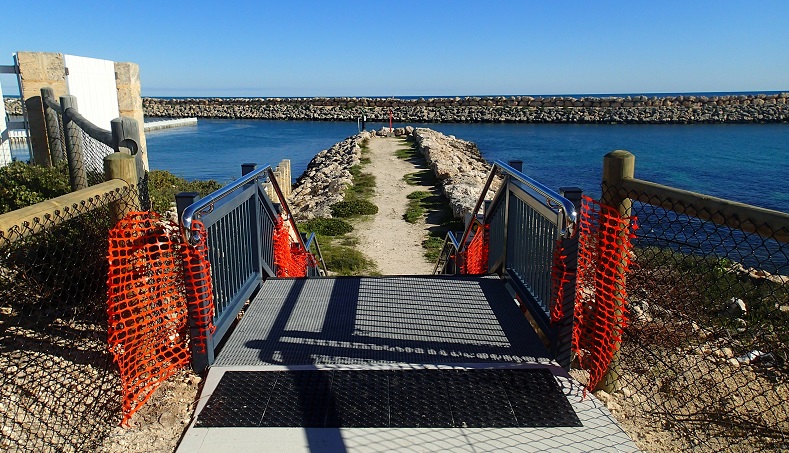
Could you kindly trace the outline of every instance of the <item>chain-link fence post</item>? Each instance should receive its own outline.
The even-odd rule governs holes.
[[[83,145],[82,132],[80,128],[71,118],[68,114],[68,110],[71,109],[78,112],[77,103],[77,99],[74,95],[60,96],[60,103],[63,113],[63,124],[65,135],[67,156],[69,167],[69,175],[71,187],[73,191],[79,190],[88,187],[88,183],[83,154]]]
[[[54,102],[54,89],[47,87],[41,89],[41,95],[45,118],[46,129],[47,133],[50,157],[53,166],[58,167],[63,160],[64,155],[60,138],[61,137],[60,124],[58,117],[58,113],[49,105],[47,101]]]
[[[121,153],[114,153],[104,158],[104,169],[107,180],[116,179],[120,179],[128,183],[130,186],[135,187],[138,181],[136,165],[136,159],[132,156]],[[138,198],[133,200],[123,200],[110,204],[110,210],[111,222],[116,223],[125,217],[130,212],[140,210]]]
[[[631,215],[632,202],[629,198],[620,196],[618,184],[622,180],[634,177],[635,156],[627,151],[623,150],[616,150],[604,155],[601,203],[618,211],[621,218],[627,218]],[[615,335],[614,352],[609,368],[597,388],[610,393],[618,389],[618,383],[621,372],[620,357],[621,333],[624,326],[613,326],[619,335]],[[614,290],[621,294],[626,291],[624,274],[625,263],[607,263],[602,259],[596,272],[603,273],[607,264],[612,264],[618,269],[617,275],[622,275],[621,280],[614,282]],[[616,318],[620,319],[625,307],[617,305],[614,310]],[[606,292],[600,288],[596,288],[596,294],[600,295]],[[601,221],[601,234],[608,226]],[[617,242],[621,244],[625,243],[625,238],[620,238]],[[597,283],[604,280],[601,278],[596,278]],[[626,228],[621,234],[627,234]]]

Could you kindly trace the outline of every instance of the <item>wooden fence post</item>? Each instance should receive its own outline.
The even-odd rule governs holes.
[[[69,167],[69,174],[71,187],[73,191],[82,189],[88,187],[86,172],[83,155],[83,142],[82,133],[78,125],[70,119],[66,112],[69,108],[77,111],[77,99],[74,95],[60,96],[60,102],[63,114],[63,124],[67,156]]]
[[[132,187],[136,187],[138,181],[136,164],[136,160],[133,156],[121,153],[114,153],[104,157],[104,166],[105,176],[107,180],[116,179],[120,179],[124,181]],[[116,223],[122,219],[129,213],[140,209],[138,196],[129,196],[110,204],[110,212],[113,222]]]
[[[41,96],[45,119],[46,130],[48,139],[49,151],[52,165],[56,167],[64,160],[64,153],[61,141],[61,136],[60,123],[58,119],[58,113],[47,104],[47,100],[54,101],[54,90],[49,87],[41,88]]]
[[[616,210],[622,218],[629,217],[631,213],[632,202],[629,198],[621,196],[619,192],[619,183],[623,180],[634,177],[635,156],[628,151],[618,150],[606,154],[604,158],[601,203]],[[621,374],[620,354],[621,340],[614,343],[615,351],[613,357],[606,374],[596,388],[610,393],[618,389],[618,381]],[[625,262],[616,263],[618,274],[622,276],[620,280],[615,282],[615,291],[625,293],[625,279],[624,274]],[[615,315],[620,316],[625,308],[618,304],[615,308]],[[624,243],[627,238],[621,238],[617,243]],[[622,326],[613,326],[621,332]],[[621,234],[627,234],[627,230],[623,230]],[[603,270],[598,268],[597,273]]]

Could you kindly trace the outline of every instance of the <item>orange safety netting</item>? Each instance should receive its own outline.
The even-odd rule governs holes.
[[[180,368],[188,364],[190,359],[187,326],[187,307],[182,283],[180,241],[177,236],[178,227],[170,221],[163,220],[157,213],[133,212],[109,231],[108,324],[108,342],[115,361],[119,367],[123,393],[123,425],[144,404],[160,384]]]
[[[207,256],[208,251],[207,242],[207,232],[203,223],[198,220],[193,220],[191,227],[190,237],[197,243],[184,247],[183,259],[184,265],[183,271],[186,284],[186,299],[190,309],[189,313],[192,318],[192,337],[193,349],[205,353],[207,349],[208,336],[214,333],[215,328],[213,324],[214,312],[214,305],[210,263]]]
[[[466,248],[466,249],[460,252],[461,260],[461,274],[474,275],[479,275],[486,274],[488,270],[489,238],[489,227],[486,223],[485,225],[479,225],[476,230],[473,238]]]
[[[281,218],[277,218],[273,235],[274,261],[277,277],[306,277],[308,267],[316,267],[316,259],[312,254],[302,248],[300,243],[291,240],[290,230],[286,225]]]
[[[565,295],[564,291],[566,283],[569,283],[574,273],[567,269],[567,256],[563,247],[563,239],[558,239],[556,243],[554,251],[553,264],[551,273],[552,279],[552,299],[550,309],[550,319],[552,324],[556,324],[564,318],[564,313],[563,304]]]
[[[590,372],[588,387],[593,389],[604,377],[621,342],[623,330],[627,323],[627,315],[625,279],[630,263],[631,240],[634,236],[635,218],[623,218],[616,209],[601,204],[584,195],[581,213],[576,297],[575,304],[575,323],[573,331],[573,349],[578,358],[580,367]]]

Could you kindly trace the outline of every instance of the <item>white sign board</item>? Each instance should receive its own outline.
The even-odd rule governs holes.
[[[2,86],[0,86],[0,167],[10,164],[12,160],[8,130],[6,120],[6,112],[2,92]]]
[[[78,110],[80,114],[97,126],[110,131],[110,121],[119,116],[119,110],[115,78],[114,61],[68,55],[64,55],[65,64],[67,71],[66,81],[69,94],[77,97]]]

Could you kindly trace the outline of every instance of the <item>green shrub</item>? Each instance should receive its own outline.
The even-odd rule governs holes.
[[[0,213],[4,213],[41,202],[70,192],[70,185],[64,169],[50,168],[18,162],[14,162],[0,169]]]
[[[323,256],[328,270],[335,272],[340,275],[368,275],[375,271],[375,264],[358,250],[349,247],[339,246],[325,248],[323,251]]]
[[[334,217],[346,218],[361,215],[373,215],[378,213],[378,208],[375,204],[363,199],[350,199],[352,200],[341,201],[330,206],[331,212]]]
[[[154,170],[149,172],[148,176],[149,180],[149,195],[151,200],[152,210],[162,214],[170,208],[170,204],[175,201],[175,195],[180,192],[198,192],[201,196],[205,196],[223,187],[222,184],[214,180],[197,180],[189,181],[174,175],[168,171],[158,170]]]
[[[432,195],[429,192],[425,191],[416,191],[411,193],[406,197],[410,200],[421,200],[430,196]]]
[[[339,236],[353,231],[353,226],[346,222],[340,219],[326,219],[316,218],[300,224],[298,226],[299,232],[308,233],[314,232],[319,235],[326,236]]]

